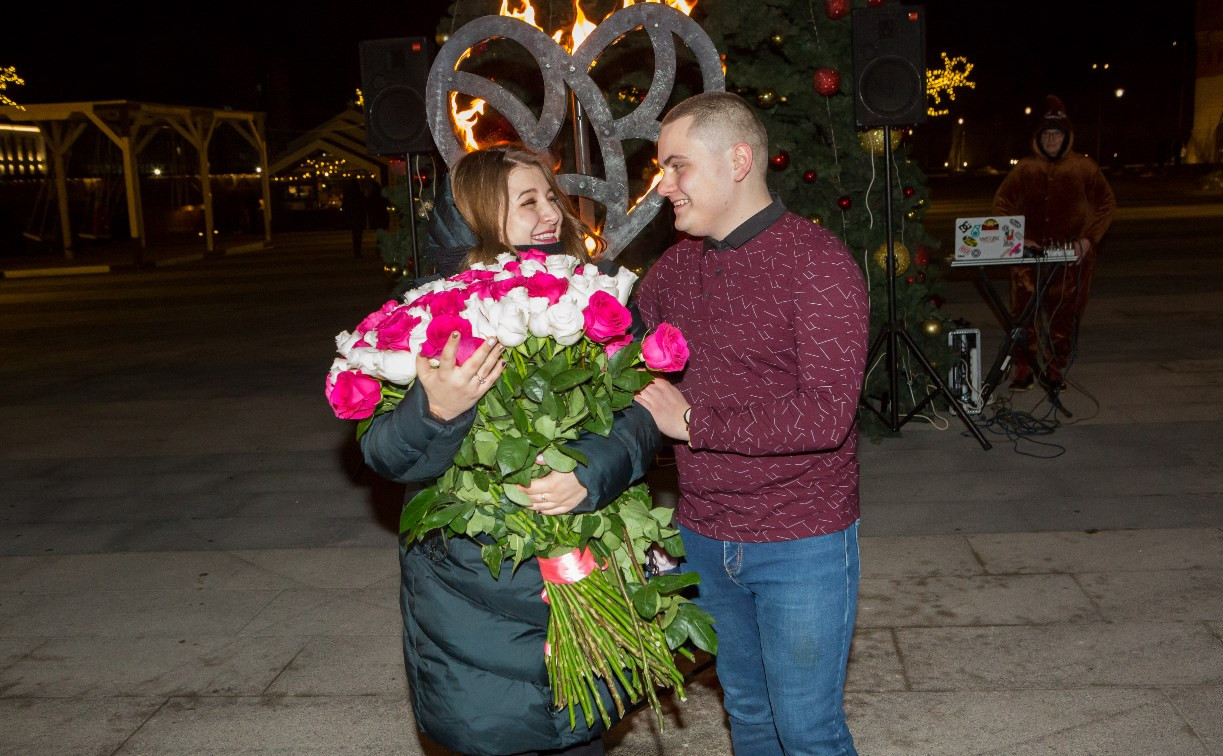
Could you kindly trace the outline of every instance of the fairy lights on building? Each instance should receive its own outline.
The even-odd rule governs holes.
[[[941,107],[944,95],[948,102],[956,100],[956,89],[962,87],[971,89],[975,88],[975,83],[968,78],[974,66],[964,56],[951,57],[945,52],[941,52],[941,56],[943,67],[939,69],[928,69],[927,74],[927,93],[930,99],[928,115],[932,117],[947,115],[950,110],[946,107]]]

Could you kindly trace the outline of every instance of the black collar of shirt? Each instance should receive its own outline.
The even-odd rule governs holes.
[[[771,193],[772,201],[769,205],[751,217],[734,230],[723,240],[717,240],[707,236],[704,243],[705,250],[720,251],[727,251],[738,248],[750,241],[778,220],[787,211],[778,194]]]

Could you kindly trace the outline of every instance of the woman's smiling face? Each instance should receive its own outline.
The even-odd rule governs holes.
[[[513,246],[523,246],[551,244],[558,241],[562,219],[558,200],[545,177],[539,170],[533,167],[522,166],[511,171],[507,184],[507,210],[503,226],[504,237]]]

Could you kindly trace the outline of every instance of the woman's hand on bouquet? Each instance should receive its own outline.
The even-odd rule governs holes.
[[[426,393],[431,413],[445,421],[451,420],[475,406],[485,393],[494,386],[504,367],[501,356],[505,348],[494,339],[488,339],[460,365],[456,363],[456,355],[460,341],[459,332],[454,332],[439,355],[434,358],[417,357],[417,377]]]
[[[518,486],[530,497],[532,504],[527,508],[545,515],[559,515],[568,513],[584,501],[588,494],[587,490],[578,480],[573,472],[560,472],[553,470],[543,477],[533,480],[529,486]]]

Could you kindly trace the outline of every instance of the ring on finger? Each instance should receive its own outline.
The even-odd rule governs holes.
[[[439,359],[435,358],[429,358],[428,363],[432,369],[439,369],[441,364]]]
[[[486,377],[477,374],[476,376],[478,383],[482,385],[486,382]]]

